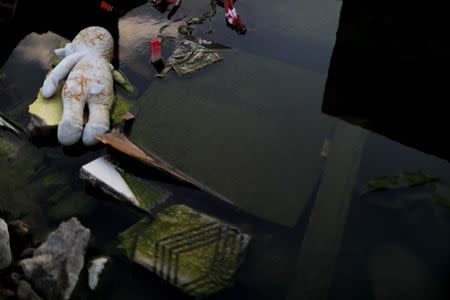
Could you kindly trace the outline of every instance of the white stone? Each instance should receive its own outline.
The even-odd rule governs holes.
[[[91,265],[88,271],[89,275],[89,287],[93,290],[96,288],[99,280],[99,276],[102,272],[106,263],[110,260],[106,257],[101,257],[91,261]]]

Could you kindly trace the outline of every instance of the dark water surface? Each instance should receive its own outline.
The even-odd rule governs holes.
[[[236,225],[253,237],[247,257],[238,274],[234,286],[212,297],[221,299],[448,299],[450,266],[450,210],[436,201],[427,187],[421,186],[362,194],[368,181],[375,178],[419,171],[438,178],[443,187],[450,185],[449,150],[444,144],[447,136],[444,113],[437,107],[444,67],[436,63],[448,52],[441,42],[445,33],[439,21],[417,8],[400,10],[375,4],[365,5],[331,0],[239,1],[235,4],[250,31],[243,37],[226,27],[220,6],[210,29],[207,23],[197,27],[193,34],[232,47],[224,53],[227,70],[243,69],[247,66],[264,65],[274,73],[252,72],[236,75],[240,82],[209,77],[218,66],[214,65],[182,79],[172,75],[160,82],[149,60],[148,42],[167,20],[147,3],[132,9],[118,20],[82,1],[68,5],[63,14],[52,1],[43,1],[42,6],[28,7],[9,28],[0,23],[1,43],[0,71],[6,75],[0,82],[0,111],[24,126],[29,122],[28,106],[35,98],[50,65],[53,51],[64,37],[70,40],[81,29],[89,25],[103,25],[112,32],[119,44],[114,62],[140,90],[134,98],[137,117],[158,124],[160,145],[176,149],[166,156],[179,159],[176,145],[189,145],[183,167],[190,168],[202,176],[213,173],[214,179],[234,185],[232,177],[245,178],[253,185],[248,190],[264,191],[260,198],[253,197],[238,209],[206,193],[170,182],[165,184],[176,200]],[[144,216],[140,212],[120,204],[87,186],[79,177],[80,167],[106,152],[104,148],[64,148],[54,143],[28,143],[1,129],[1,146],[18,148],[14,157],[3,157],[0,150],[0,205],[28,221],[38,237],[43,238],[63,220],[75,215],[92,231],[96,243],[87,256],[112,255],[113,263],[95,292],[88,291],[84,277],[71,299],[182,299],[186,296],[148,271],[128,261],[115,251],[116,235]],[[206,127],[218,132],[237,132],[232,136],[223,136],[224,143],[240,157],[241,172],[231,168],[225,173],[220,163],[210,165],[219,155],[220,147],[197,137]],[[209,1],[185,0],[173,19],[200,15],[209,9]],[[201,93],[218,96],[205,106],[194,106],[179,95],[195,94],[202,82],[210,89]],[[222,107],[229,110],[230,119],[204,118],[199,108],[215,110]],[[223,96],[224,85],[234,94],[246,93],[249,85],[256,96],[244,102]],[[263,160],[248,151],[261,144]],[[255,92],[258,82],[266,82],[269,77],[272,85]],[[166,43],[163,49],[164,58],[170,55],[172,44]],[[175,35],[178,25],[172,24],[164,32]],[[321,155],[323,144],[330,144],[329,153]],[[167,90],[152,99],[152,91],[161,91]],[[206,160],[196,160],[198,150]],[[421,102],[413,101],[414,95],[422,98]],[[174,126],[178,123],[187,125],[181,129]],[[63,196],[52,201],[56,192]],[[138,140],[148,140],[144,134]]]

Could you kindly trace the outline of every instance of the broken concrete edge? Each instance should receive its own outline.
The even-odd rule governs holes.
[[[119,249],[131,260],[149,270],[191,296],[202,297],[212,294],[231,285],[237,271],[244,260],[251,237],[237,228],[218,219],[197,211],[185,205],[172,205],[157,215],[154,222],[145,217],[118,235]]]
[[[114,198],[133,205],[139,208],[139,204],[133,193],[112,162],[110,156],[103,156],[83,166],[80,170],[80,178],[91,183],[95,187],[100,188],[104,192]],[[108,179],[101,179],[106,177]]]
[[[47,299],[62,299],[69,300],[78,282],[80,274],[85,264],[85,254],[87,246],[91,236],[90,230],[82,225],[77,218],[73,217],[66,221],[61,223],[57,229],[49,234],[46,241],[40,246],[35,251],[32,258],[27,258],[20,261],[19,265],[23,271],[24,277],[32,283],[33,287]]]
[[[146,184],[139,179],[131,175],[120,169],[116,169],[122,177],[134,195],[138,203],[138,207],[145,211],[150,213],[154,208],[159,206],[166,202],[167,200],[172,194],[171,192],[163,190],[163,189],[153,184]]]
[[[122,202],[130,204],[147,213],[151,213],[153,209],[165,203],[172,193],[150,183],[141,182],[139,179],[127,173],[115,164],[110,156],[103,156],[83,166],[80,171],[80,178],[99,188],[105,193]]]
[[[115,129],[103,135],[97,136],[97,139],[104,144],[111,146],[114,149],[140,161],[160,171],[165,173],[182,182],[196,187],[203,191],[207,192],[229,204],[234,205],[234,203],[226,197],[208,188],[191,177],[176,169],[153,153],[147,150],[141,148],[121,132],[118,130]]]

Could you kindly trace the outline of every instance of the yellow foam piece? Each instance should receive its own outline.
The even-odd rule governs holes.
[[[63,106],[61,94],[64,82],[61,82],[58,87],[58,88],[53,96],[49,98],[45,98],[42,96],[41,89],[39,90],[37,98],[29,107],[29,113],[38,117],[48,126],[56,126],[60,121],[62,117],[63,111]]]

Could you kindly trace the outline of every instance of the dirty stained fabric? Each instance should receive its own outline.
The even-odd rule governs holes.
[[[113,37],[105,28],[93,26],[81,30],[71,43],[66,44],[64,48],[56,49],[55,54],[64,58],[47,76],[42,87],[42,95],[46,98],[53,96],[57,90],[60,82],[67,77],[62,90],[63,108],[63,115],[58,127],[58,141],[64,145],[73,145],[81,138],[85,145],[93,145],[98,142],[95,137],[108,131],[110,127],[109,114],[114,98],[112,71],[113,67],[110,63],[113,57],[114,43]],[[85,105],[89,105],[89,119],[83,129],[83,114]]]
[[[192,41],[188,40],[182,40],[177,46],[174,52],[170,58],[169,56],[168,63],[169,67],[162,73],[168,74],[166,73],[172,68],[180,75],[187,75],[192,73],[209,65],[219,61],[223,59],[221,55],[215,51],[207,48]]]

